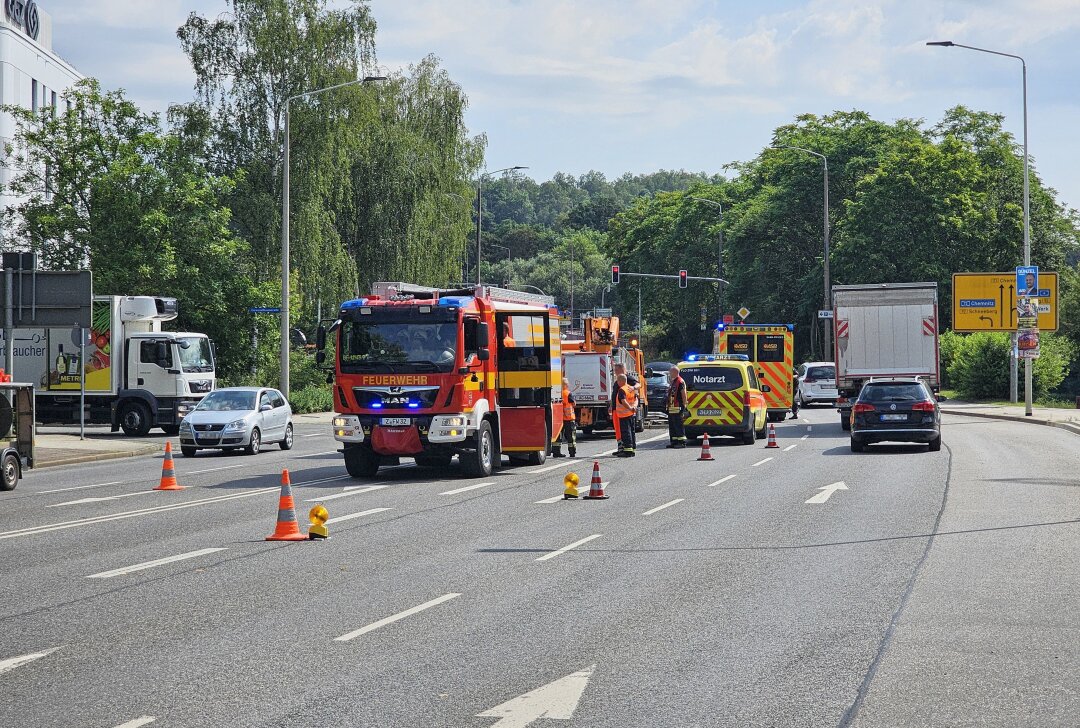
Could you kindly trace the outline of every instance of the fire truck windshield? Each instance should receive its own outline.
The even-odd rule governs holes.
[[[400,372],[452,372],[456,357],[458,327],[452,322],[353,322],[343,323],[341,331],[341,370],[346,373],[379,371]]]

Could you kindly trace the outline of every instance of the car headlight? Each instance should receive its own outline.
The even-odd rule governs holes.
[[[191,423],[185,420],[180,423],[180,432],[189,432],[193,429]]]
[[[236,431],[246,429],[246,424],[245,420],[241,419],[228,423],[224,429],[227,431]]]
[[[335,428],[345,427],[350,424],[350,418],[342,417],[334,417],[332,423]]]

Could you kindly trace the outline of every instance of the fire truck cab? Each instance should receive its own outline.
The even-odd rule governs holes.
[[[371,295],[343,303],[330,330],[320,328],[317,344],[319,362],[325,361],[326,334],[334,334],[335,415],[333,426],[335,439],[343,443],[345,466],[352,477],[370,477],[383,465],[396,464],[400,457],[413,457],[419,466],[446,468],[456,455],[466,476],[485,477],[501,464],[501,455],[536,464],[544,462],[551,444],[561,433],[561,418],[552,415],[561,404],[562,363],[558,313],[553,298],[483,285],[455,290],[435,289],[403,283],[375,283]]]

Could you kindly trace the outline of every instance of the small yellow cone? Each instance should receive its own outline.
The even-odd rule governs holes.
[[[308,536],[309,540],[324,539],[328,538],[328,530],[325,524],[329,520],[329,515],[327,509],[322,504],[318,504],[309,511],[309,520],[311,524],[308,531]]]
[[[580,481],[578,474],[571,472],[564,475],[564,499],[575,499],[579,497],[579,492],[577,487]]]

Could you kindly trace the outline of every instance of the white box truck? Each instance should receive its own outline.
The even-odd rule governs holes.
[[[177,299],[151,296],[94,296],[91,306],[91,328],[86,330],[86,347],[80,346],[79,328],[19,328],[14,330],[13,379],[35,384],[37,420],[43,423],[79,423],[83,385],[81,355],[85,352],[85,399],[88,423],[111,423],[113,431],[123,429],[127,435],[144,436],[156,425],[170,435],[178,432],[180,421],[215,385],[215,363],[210,340],[202,333],[161,331],[162,323],[177,318]]]
[[[834,319],[837,407],[843,429],[849,431],[851,408],[864,383],[873,377],[919,377],[936,393],[940,387],[937,283],[890,283],[832,286]]]

